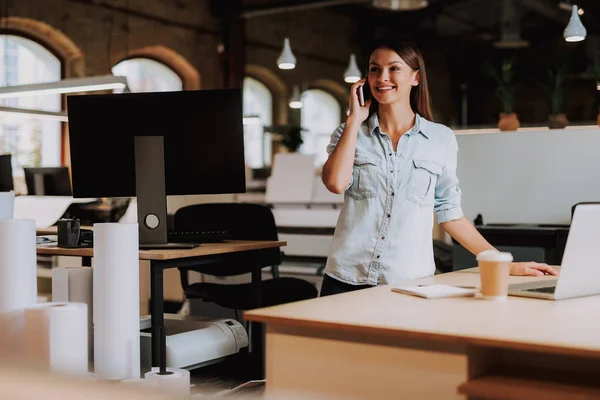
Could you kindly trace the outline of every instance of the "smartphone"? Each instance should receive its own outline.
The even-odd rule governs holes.
[[[370,98],[370,90],[368,84],[369,83],[366,83],[358,89],[358,97],[360,106],[365,106],[366,101]]]

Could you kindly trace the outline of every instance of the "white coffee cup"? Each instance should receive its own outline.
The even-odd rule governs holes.
[[[513,257],[511,253],[505,252],[500,252],[493,250],[486,250],[477,255],[477,259],[479,267],[481,287],[481,293],[484,299],[491,300],[503,300],[507,298],[508,290],[508,284],[510,273],[510,268]]]

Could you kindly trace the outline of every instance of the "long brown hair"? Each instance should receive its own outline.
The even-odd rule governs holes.
[[[411,89],[410,96],[410,103],[412,110],[428,120],[434,121],[431,105],[431,100],[429,92],[425,64],[421,52],[417,45],[409,39],[405,37],[388,37],[378,40],[373,46],[368,54],[366,65],[367,75],[369,70],[369,60],[374,51],[380,48],[386,48],[395,51],[410,68],[419,71],[420,79],[419,84]],[[370,114],[377,112],[379,104],[373,97],[370,109]]]

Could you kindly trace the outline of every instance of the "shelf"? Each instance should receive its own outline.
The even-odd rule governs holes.
[[[596,377],[587,377],[562,371],[550,371],[544,372],[536,371],[535,376],[528,376],[525,371],[517,376],[513,370],[504,374],[496,372],[467,381],[458,387],[458,392],[471,398],[491,400],[517,400],[524,399],[565,400],[570,399],[574,400],[600,398],[600,379]]]
[[[38,278],[52,278],[52,269],[50,268],[48,268],[37,266],[37,269],[36,274]]]

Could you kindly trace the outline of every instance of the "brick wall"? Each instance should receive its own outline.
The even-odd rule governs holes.
[[[126,57],[127,50],[159,46],[172,50],[198,70],[202,89],[223,87],[224,58],[216,51],[221,40],[220,20],[211,14],[209,0],[9,0],[9,15],[39,20],[60,31],[77,45],[84,56],[84,73],[89,76],[109,73],[110,67]],[[340,98],[339,93],[349,88],[342,77],[351,52],[360,53],[360,22],[346,13],[334,12],[325,8],[251,18],[245,21],[246,41],[246,64],[270,69],[290,93],[294,84],[309,86],[316,81],[326,81],[338,86],[338,98],[345,110],[345,99]],[[460,123],[460,82],[469,82],[469,122],[477,124],[495,124],[500,105],[495,97],[491,83],[480,78],[479,63],[494,51],[489,42],[460,51],[435,40],[415,37],[422,48],[427,66],[431,93],[437,120],[452,125]],[[565,103],[570,121],[595,119],[597,102],[595,91],[590,80],[570,79],[571,92]],[[523,62],[537,76],[546,69],[542,62],[568,48],[577,50],[577,44],[564,44],[559,33],[553,32],[545,37],[536,39]],[[522,112],[528,123],[544,124],[548,113],[547,101],[539,88],[529,78],[518,92],[517,110]],[[283,38],[288,35],[291,39],[292,48],[297,58],[297,68],[290,71],[278,70],[276,60],[281,50]]]

